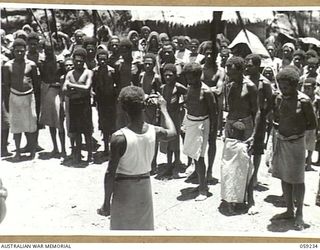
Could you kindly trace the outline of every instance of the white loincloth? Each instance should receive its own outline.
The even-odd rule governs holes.
[[[226,138],[224,146],[222,159],[221,170],[221,199],[227,202],[242,203],[246,200],[246,193],[248,185],[253,173],[253,165],[251,161],[250,157],[247,152],[247,145],[239,140],[228,138]]]
[[[197,161],[198,161],[200,157],[204,157],[209,138],[210,122],[208,116],[202,117],[197,117],[189,115],[187,115],[186,118],[183,123],[185,128],[185,136],[183,152],[184,154]]]
[[[35,132],[37,129],[37,117],[36,112],[35,99],[34,94],[32,89],[26,92],[21,92],[11,88],[11,92],[9,98],[9,114],[10,132],[15,134],[18,133],[22,133],[26,132],[31,133]]]

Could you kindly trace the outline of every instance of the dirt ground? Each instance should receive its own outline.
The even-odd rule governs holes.
[[[7,206],[7,216],[0,226],[0,235],[95,235],[109,235],[109,218],[97,215],[96,210],[101,206],[103,199],[103,181],[108,162],[75,168],[61,164],[62,159],[48,158],[48,154],[52,149],[51,141],[48,128],[40,131],[39,143],[45,150],[37,154],[36,159],[13,163],[10,158],[4,159],[0,162],[0,176],[9,194],[6,202]],[[315,199],[319,181],[320,167],[314,166],[316,172],[306,172],[306,190],[304,212],[305,230],[299,232],[294,230],[293,221],[285,221],[271,222],[270,218],[275,214],[283,212],[285,209],[279,180],[271,177],[263,157],[258,178],[260,183],[255,193],[256,204],[259,213],[255,215],[249,215],[245,212],[230,217],[226,212],[220,198],[220,183],[211,183],[209,187],[210,197],[206,200],[198,203],[194,199],[196,193],[190,191],[196,184],[185,183],[185,179],[173,179],[159,180],[152,177],[155,224],[155,235],[167,234],[174,235],[242,235],[312,237],[320,237],[320,207],[315,206]],[[217,145],[218,149],[214,167],[214,177],[220,180],[220,167],[223,144],[219,139]],[[100,132],[95,128],[94,137],[102,144]],[[165,155],[159,154],[158,161],[160,165],[166,161]],[[14,149],[12,135],[10,137],[9,151]],[[182,161],[186,164],[186,157],[182,155]],[[192,166],[186,170],[192,172]],[[94,121],[97,114],[94,112]]]

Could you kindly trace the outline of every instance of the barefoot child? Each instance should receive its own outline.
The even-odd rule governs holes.
[[[167,103],[168,112],[175,125],[176,130],[178,135],[172,141],[168,142],[162,142],[160,145],[161,150],[167,154],[167,166],[165,170],[161,175],[164,176],[173,176],[173,169],[181,163],[180,158],[180,129],[181,125],[180,106],[179,100],[181,96],[185,95],[187,92],[187,88],[183,85],[177,82],[176,83],[177,77],[177,72],[175,64],[166,64],[163,69],[163,73],[165,84],[161,86],[161,92],[163,96]],[[173,154],[175,159],[172,163]]]
[[[123,87],[118,99],[127,115],[128,113],[129,121],[128,125],[114,133],[111,140],[111,157],[104,181],[105,189],[105,200],[103,206],[97,210],[98,214],[105,216],[111,214],[110,227],[111,230],[154,230],[153,204],[150,177],[151,163],[154,155],[155,143],[157,139],[169,139],[175,136],[175,127],[167,111],[165,100],[160,95],[158,102],[165,121],[166,129],[148,124],[144,120],[143,110],[144,108],[145,94],[141,88],[134,86]],[[111,202],[111,195],[113,196]]]
[[[272,165],[273,167],[272,176],[281,179],[282,188],[287,208],[286,212],[274,216],[272,220],[290,219],[294,219],[296,228],[301,231],[304,227],[303,214],[303,206],[305,190],[304,176],[305,170],[305,131],[316,128],[317,123],[310,98],[306,95],[298,91],[299,74],[295,69],[287,67],[278,73],[277,78],[281,92],[282,93],[276,96],[274,106],[274,120],[277,127],[277,140],[274,151]],[[297,201],[297,210],[295,211],[294,201]]]

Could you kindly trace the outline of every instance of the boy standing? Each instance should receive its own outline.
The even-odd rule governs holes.
[[[74,159],[73,159],[75,163],[79,163],[81,160],[81,134],[85,134],[85,139],[88,152],[87,162],[90,162],[92,159],[92,144],[91,137],[93,129],[92,120],[92,113],[90,101],[90,90],[92,82],[92,76],[93,74],[91,70],[85,69],[84,64],[86,60],[87,53],[85,49],[79,48],[74,51],[73,56],[74,66],[74,70],[69,71],[66,76],[63,91],[68,92],[69,100],[70,130],[70,133],[75,133],[76,151],[75,149]]]

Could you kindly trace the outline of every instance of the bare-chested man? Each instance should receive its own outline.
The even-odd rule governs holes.
[[[274,124],[277,131],[277,139],[274,151],[272,165],[273,165],[272,176],[281,179],[282,188],[287,208],[286,212],[274,216],[271,220],[295,219],[295,226],[298,231],[304,229],[303,213],[303,209],[305,189],[304,179],[305,167],[305,130],[315,129],[317,124],[316,117],[314,113],[310,98],[306,95],[298,91],[299,73],[294,69],[288,67],[279,72],[277,79],[281,93],[276,96],[273,109],[274,113]],[[294,204],[295,200],[297,205],[296,213]]]
[[[224,68],[218,67],[216,63],[212,57],[212,42],[208,42],[204,47],[205,62],[202,68],[202,72],[201,79],[206,85],[210,87],[211,90],[214,94],[218,116],[217,115],[217,120],[213,121],[215,130],[209,137],[208,160],[208,166],[207,175],[208,181],[213,180],[212,173],[212,169],[216,153],[216,144],[217,130],[219,130],[221,135],[222,131],[223,114],[222,110],[223,106],[223,93],[222,95],[224,85],[225,77],[225,72]]]
[[[264,152],[264,139],[265,141],[267,115],[271,111],[272,107],[272,89],[270,81],[263,76],[260,72],[261,59],[259,55],[255,54],[249,54],[246,58],[246,72],[249,78],[256,86],[258,90],[258,98],[257,96],[258,110],[257,115],[255,120],[256,126],[256,130],[254,134],[252,151],[254,168],[253,179],[253,185],[256,186],[258,181],[257,180],[257,176],[262,156]]]
[[[151,53],[147,53],[144,57],[144,72],[140,73],[139,80],[140,84],[146,95],[146,98],[150,97],[155,94],[160,93],[160,89],[161,83],[160,77],[157,73],[153,72],[156,65],[156,56]],[[146,122],[153,125],[159,125],[160,115],[158,107],[154,103],[150,102],[146,106],[144,112]],[[156,173],[157,165],[157,161],[156,163],[158,152],[158,142],[156,142],[155,154],[151,165],[152,169],[151,173],[154,174]],[[153,101],[153,98],[149,99]]]
[[[258,109],[257,100],[257,88],[255,84],[243,75],[245,67],[245,62],[243,58],[234,56],[228,60],[226,64],[227,70],[227,74],[230,80],[230,82],[227,93],[227,100],[229,108],[229,112],[227,118],[225,128],[225,137],[238,140],[244,142],[253,136],[254,126],[254,121]],[[247,180],[244,183],[239,181],[237,176],[233,176],[233,185],[241,185],[246,190],[247,188],[248,200],[248,206],[254,206],[252,180],[248,186]],[[246,165],[238,171],[245,173],[249,172]],[[229,205],[229,209],[234,213],[234,203],[230,202]],[[235,187],[225,187],[231,190],[235,190]],[[223,175],[229,173],[220,173]],[[247,176],[246,180],[251,176]]]
[[[105,50],[100,50],[97,55],[98,66],[93,69],[93,89],[95,93],[96,97],[98,114],[99,120],[99,129],[103,132],[104,148],[104,155],[109,157],[109,139],[112,134],[116,131],[116,106],[117,98],[115,78],[115,72],[113,68],[107,65],[108,59],[108,52]]]
[[[84,64],[86,59],[87,53],[85,49],[79,48],[74,51],[73,56],[74,66],[74,70],[69,71],[66,76],[65,81],[63,88],[63,91],[67,93],[69,97],[69,105],[70,125],[69,132],[75,134],[76,147],[73,161],[78,164],[81,160],[81,134],[84,134],[87,148],[88,152],[87,162],[90,162],[92,159],[92,137],[91,137],[93,129],[92,120],[92,112],[90,102],[90,90],[92,82],[92,76],[93,74],[91,70],[85,69]]]
[[[40,64],[41,86],[41,101],[40,116],[39,123],[43,125],[49,126],[50,132],[51,137],[53,145],[53,150],[51,153],[51,157],[59,157],[60,153],[58,148],[56,136],[58,130],[59,137],[61,145],[61,156],[64,157],[66,156],[65,143],[65,132],[63,124],[63,110],[61,96],[61,87],[60,78],[63,73],[60,63],[57,62],[57,57],[54,53],[53,44],[46,40],[45,47],[45,60]]]
[[[34,91],[34,87],[37,83],[37,71],[35,63],[25,58],[26,48],[26,42],[22,39],[16,39],[13,44],[13,51],[15,59],[8,61],[4,66],[3,79],[6,91],[5,102],[6,107],[9,108],[9,117],[10,129],[14,136],[16,148],[15,160],[19,160],[21,156],[20,151],[21,133],[25,133],[30,146],[30,157],[33,159],[35,155],[36,133],[37,129],[37,121]]]
[[[198,175],[199,185],[198,190],[199,194],[196,198],[197,201],[206,200],[208,191],[206,174],[206,168],[204,160],[204,156],[210,135],[212,135],[215,131],[215,127],[217,116],[217,110],[213,94],[209,87],[202,82],[201,79],[202,69],[200,64],[193,62],[195,63],[189,63],[184,66],[183,71],[184,75],[189,86],[186,100],[187,112],[185,125],[186,129],[185,135],[184,148],[183,152],[189,157],[191,157],[195,162],[196,171]]]

